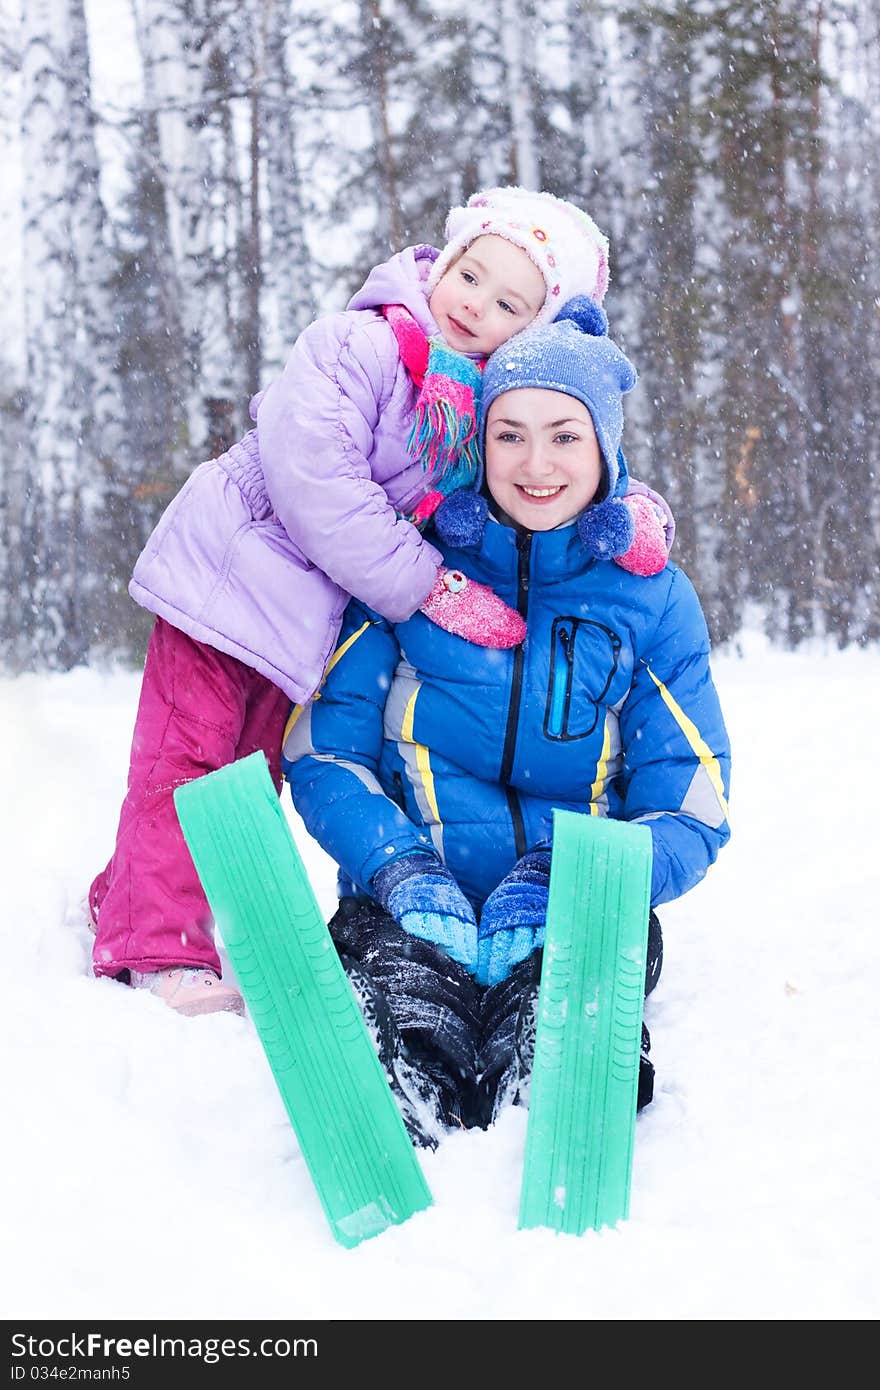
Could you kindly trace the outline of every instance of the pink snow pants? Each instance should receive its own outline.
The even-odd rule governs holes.
[[[262,748],[278,791],[281,787],[280,751],[290,699],[268,680],[239,661],[193,639],[157,617],[148,648],[132,744],[127,794],[122,806],[113,857],[89,889],[89,904],[97,932],[93,955],[95,974],[115,976],[124,970],[152,971],[170,965],[209,967],[220,973],[220,961],[214,945],[211,913],[180,828],[172,800],[174,788]]]

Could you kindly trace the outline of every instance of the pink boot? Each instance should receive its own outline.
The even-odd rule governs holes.
[[[190,1017],[217,1012],[231,1012],[243,1016],[245,1006],[241,994],[230,985],[223,983],[218,975],[211,969],[171,966],[154,971],[146,972],[130,971],[131,985],[135,988],[148,990],[179,1014]]]
[[[517,611],[511,608],[488,586],[469,579],[461,571],[441,568],[434,586],[420,610],[439,627],[479,646],[502,649],[515,647],[525,639],[526,623]]]

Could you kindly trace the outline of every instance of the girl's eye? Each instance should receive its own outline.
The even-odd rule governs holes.
[[[516,309],[505,301],[498,301],[500,307],[505,313],[514,314],[516,313]]]
[[[461,273],[463,278],[466,283],[471,284],[476,284],[475,278],[471,272],[465,271],[463,270]]]

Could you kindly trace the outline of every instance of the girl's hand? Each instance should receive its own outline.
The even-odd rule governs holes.
[[[441,568],[432,591],[419,610],[439,627],[479,646],[503,649],[515,647],[525,639],[526,625],[521,615],[499,598],[490,587],[469,579],[461,571]]]
[[[627,494],[622,500],[629,510],[634,524],[634,539],[628,550],[614,561],[630,573],[642,576],[650,576],[660,573],[667,563],[675,537],[675,520],[671,510],[663,497],[645,484],[630,477]]]

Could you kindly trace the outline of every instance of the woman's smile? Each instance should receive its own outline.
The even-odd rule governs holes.
[[[521,484],[516,484],[517,489],[531,499],[539,502],[554,498],[560,494],[566,485],[562,484],[550,486],[538,487]]]

